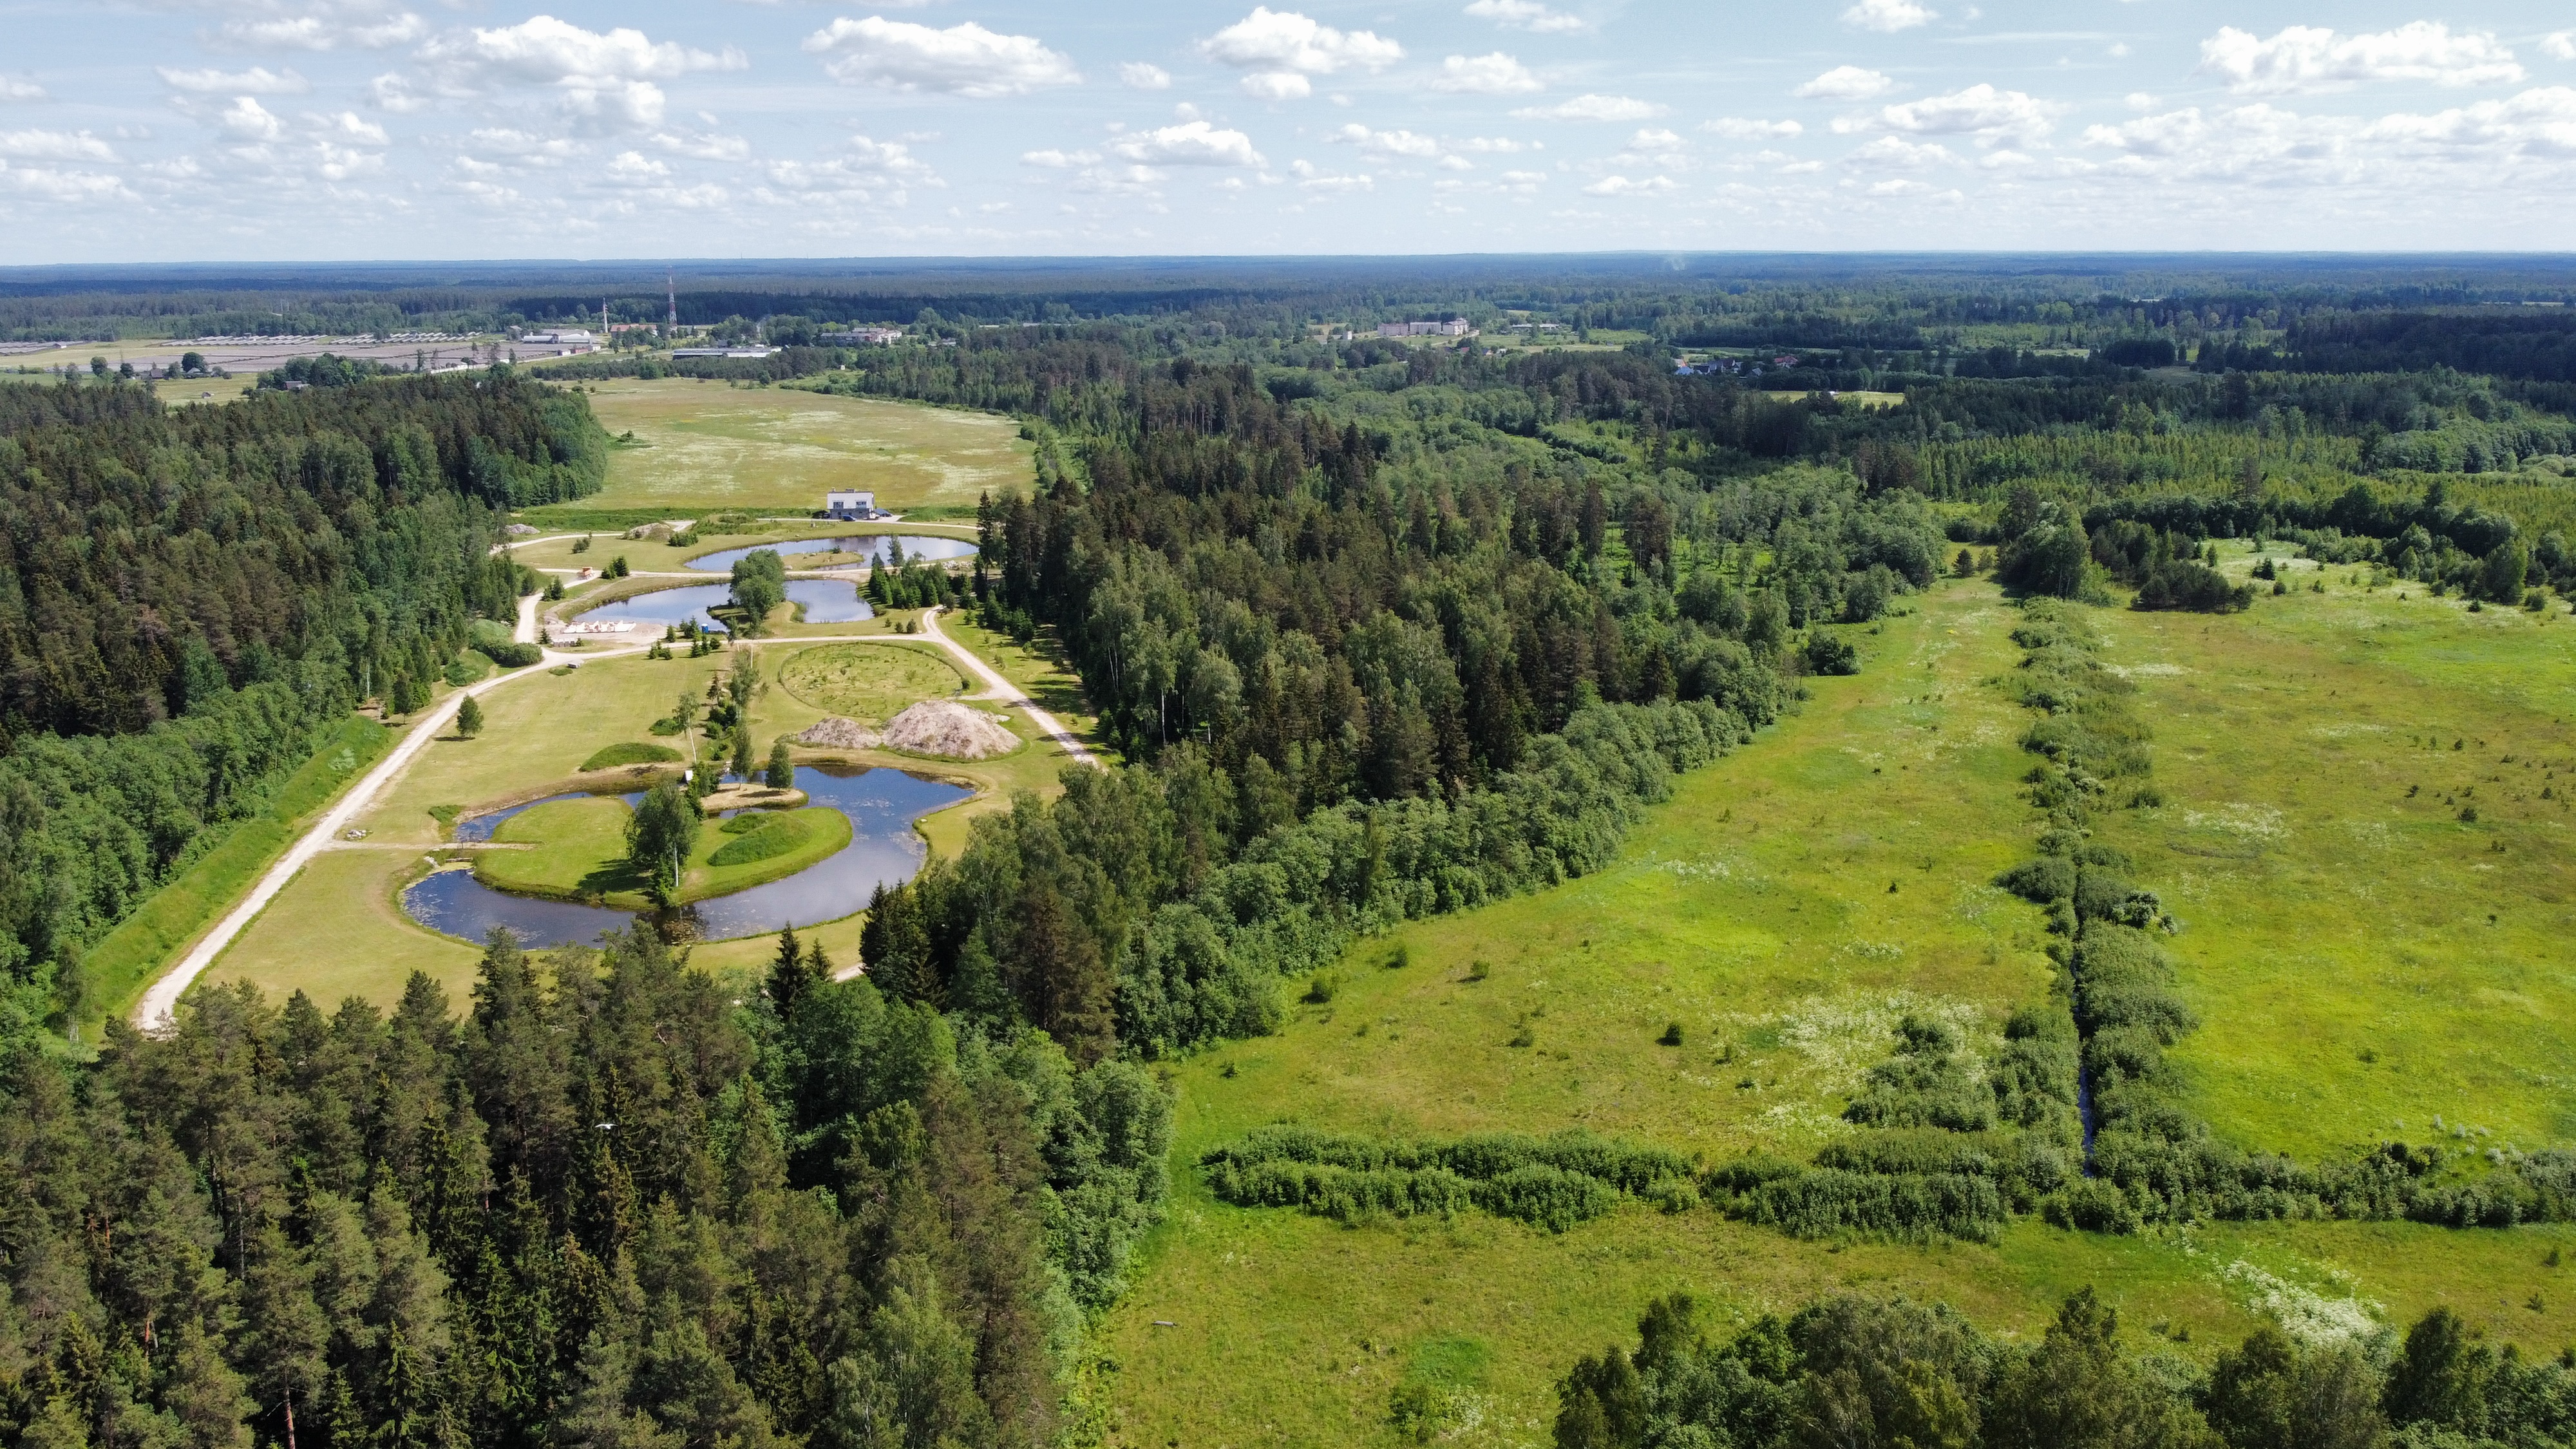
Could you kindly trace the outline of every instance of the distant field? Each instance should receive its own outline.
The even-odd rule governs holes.
[[[971,507],[983,491],[1029,486],[1031,446],[1017,438],[1017,423],[999,416],[869,399],[834,397],[785,388],[741,388],[690,379],[613,380],[592,386],[592,409],[613,437],[632,431],[643,447],[621,447],[612,454],[608,488],[578,505],[584,509],[660,508],[682,517],[733,510],[809,512],[822,507],[824,492],[836,488],[874,490],[882,508]]]
[[[2491,608],[2476,614],[2413,585],[2369,592],[2303,561],[2286,573],[2294,591],[2231,617],[2100,611],[2110,662],[2131,672],[2153,727],[2162,810],[2122,813],[2105,828],[2189,927],[2171,945],[2203,1027],[2175,1048],[2203,1116],[2233,1140],[2315,1156],[2467,1125],[2478,1147],[2563,1145],[2576,1137],[2576,983],[2567,946],[2576,931],[2576,755],[2576,617]],[[2252,557],[2242,545],[2228,549],[2230,569],[2242,575]]]
[[[2016,615],[1985,582],[1948,582],[1881,633],[1846,631],[1863,652],[1861,677],[1809,680],[1815,698],[1752,745],[1693,776],[1637,830],[1614,868],[1550,892],[1414,927],[1353,949],[1330,1005],[1298,1005],[1279,1036],[1231,1044],[1171,1067],[1179,1097],[1174,1214],[1101,1334],[1114,1444],[1396,1444],[1387,1395],[1417,1359],[1474,1348],[1481,1419],[1458,1443],[1544,1444],[1556,1378],[1573,1352],[1629,1335],[1647,1297],[1688,1286],[1737,1322],[1843,1289],[1948,1300],[1991,1329],[2034,1335],[2066,1292],[2090,1283],[2118,1306],[2133,1337],[2200,1358],[2254,1326],[2265,1294],[2351,1307],[2397,1323],[2444,1301],[2496,1336],[2551,1355],[2576,1333],[2576,1300],[2543,1255],[2576,1242],[2567,1228],[2456,1233],[2407,1225],[2223,1224],[2123,1238],[2068,1233],[2026,1218],[1992,1246],[1801,1242],[1697,1212],[1668,1217],[1640,1205],[1557,1236],[1478,1214],[1350,1229],[1288,1211],[1234,1209],[1208,1196],[1193,1166],[1200,1152],[1273,1120],[1394,1134],[1581,1127],[1722,1159],[1757,1148],[1802,1156],[1845,1128],[1838,1116],[1862,1070],[1884,1057],[1900,1010],[1939,1011],[1989,1044],[2004,1012],[2047,991],[2039,914],[1988,883],[2028,849],[2033,817],[2019,790],[2025,717],[1994,685],[2019,659],[2008,635]],[[2244,1027],[2279,1053],[2301,1024],[2258,1011]],[[2225,1034],[2214,1020],[2181,1052],[2217,1071]],[[1657,1044],[1668,1022],[1683,1027],[1681,1046]]]
[[[911,704],[927,699],[952,697],[964,690],[965,682],[934,646],[836,645],[805,650],[788,657],[778,672],[782,685],[801,700],[821,710],[870,723],[880,723]]]
[[[1897,392],[1869,391],[1844,391],[1834,394],[1838,400],[1865,407],[1894,407],[1904,403],[1904,394]],[[1818,396],[1814,391],[1767,391],[1764,395],[1776,401],[1796,401]]]

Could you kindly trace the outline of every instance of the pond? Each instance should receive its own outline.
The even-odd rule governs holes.
[[[654,626],[670,626],[693,620],[704,630],[726,632],[725,626],[709,611],[730,600],[730,585],[677,586],[603,604],[578,616],[581,622],[623,622]],[[874,617],[872,607],[859,594],[858,581],[841,579],[798,579],[787,582],[786,598],[804,607],[804,622],[813,624],[854,622]]]
[[[764,934],[784,926],[840,919],[862,910],[877,884],[901,884],[919,871],[927,850],[912,822],[969,798],[969,789],[896,770],[830,766],[799,766],[795,784],[807,793],[810,805],[838,809],[852,821],[852,840],[841,851],[790,877],[683,907],[702,939],[717,940]],[[589,944],[602,932],[623,929],[636,917],[614,908],[512,894],[484,885],[466,868],[434,872],[402,893],[403,907],[417,922],[436,931],[481,944],[495,926],[508,929],[526,945]],[[458,841],[487,841],[502,820],[547,801],[535,801],[457,824]],[[630,806],[642,796],[625,795]]]
[[[826,551],[862,555],[855,563],[838,566],[858,570],[889,560],[889,545],[899,538],[905,559],[939,561],[973,556],[978,547],[973,541],[930,536],[866,534],[769,542],[710,554],[687,561],[686,567],[696,570],[730,573],[733,563],[759,549],[773,549],[784,555]]]

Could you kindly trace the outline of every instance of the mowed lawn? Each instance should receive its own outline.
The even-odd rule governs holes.
[[[1291,1211],[1235,1209],[1209,1198],[1193,1165],[1202,1151],[1277,1120],[1389,1134],[1582,1128],[1724,1158],[1752,1149],[1804,1156],[1832,1134],[1859,1074],[1887,1055],[1899,1012],[1944,1013],[1987,1044],[2011,1007],[2044,997],[2050,974],[2036,912],[1990,887],[1993,875],[2028,852],[2034,819],[2019,790],[2023,717],[1996,685],[2020,657],[2008,637],[2015,615],[1988,583],[1945,583],[1878,634],[1850,630],[1865,665],[1859,678],[1809,680],[1814,699],[1737,754],[1695,774],[1637,830],[1616,867],[1567,886],[1364,943],[1349,955],[1329,1005],[1299,1004],[1279,1036],[1231,1044],[1168,1068],[1179,1096],[1173,1212],[1102,1331],[1094,1384],[1117,1444],[1397,1444],[1388,1396],[1410,1371],[1468,1360],[1479,1419],[1456,1443],[1545,1443],[1555,1382],[1576,1355],[1632,1336],[1649,1297],[1689,1287],[1737,1322],[1842,1289],[1948,1300],[1992,1330],[2035,1335],[2067,1292],[2092,1284],[2120,1307],[2131,1336],[2204,1359],[2282,1306],[2405,1320],[2445,1300],[2489,1332],[2550,1354],[2576,1331],[2576,1285],[2544,1255],[2576,1238],[2564,1229],[2460,1234],[2406,1225],[2233,1224],[2125,1238],[2075,1234],[2023,1219],[1995,1246],[1803,1243],[1699,1210],[1671,1217],[1638,1205],[1557,1236],[1479,1214],[1350,1229]],[[1677,1021],[1683,1045],[1656,1042]]]
[[[585,510],[668,508],[677,516],[736,510],[807,512],[819,508],[828,489],[872,490],[886,509],[972,508],[982,492],[1029,487],[1031,445],[1018,438],[1018,425],[1007,417],[905,403],[828,396],[790,388],[742,388],[691,379],[611,380],[593,385],[588,401],[612,437],[632,432],[642,447],[621,447],[612,454],[608,487],[578,505]]]
[[[2202,1027],[2174,1049],[2200,1113],[2231,1140],[2311,1157],[2349,1153],[2392,1138],[2528,1150],[2576,1141],[2576,802],[2576,617],[2491,608],[2474,614],[2415,585],[2369,591],[2304,561],[2287,575],[2294,590],[2232,617],[2100,611],[2111,662],[2131,674],[2151,726],[2163,809],[2125,812],[2104,827],[2187,927],[2169,944]]]
[[[569,672],[519,679],[482,697],[487,726],[475,741],[444,737],[431,744],[356,823],[369,836],[328,849],[278,896],[213,966],[208,981],[250,980],[276,996],[301,988],[328,1005],[353,992],[390,1005],[412,969],[425,970],[455,994],[470,989],[478,951],[419,926],[401,912],[398,897],[443,841],[434,809],[485,810],[566,789],[584,762],[605,745],[660,741],[649,727],[671,713],[682,690],[703,701],[708,681],[741,657],[755,658],[767,685],[752,707],[752,732],[763,759],[772,739],[802,731],[828,714],[775,682],[783,664],[807,648],[833,647],[823,635],[811,644],[790,637],[699,659],[602,658]],[[1068,758],[1015,712],[1009,726],[1029,743],[1007,756],[980,762],[927,761],[884,751],[796,751],[801,760],[839,759],[953,780],[979,791],[973,799],[918,823],[933,852],[953,854],[964,846],[973,819],[1025,790],[1051,796]],[[692,958],[714,970],[753,969],[769,958],[774,936],[701,945]],[[733,889],[776,877],[780,862],[693,869],[693,886]],[[844,965],[856,960],[858,917],[821,927],[831,958]],[[1061,692],[1072,688],[1042,657],[1021,651],[1013,656],[1014,673]],[[570,854],[537,868],[554,889],[570,888],[590,870]],[[935,656],[922,674],[933,686],[925,698],[954,695],[956,672]],[[898,654],[908,676],[926,643],[864,645]],[[623,826],[603,816],[591,822],[595,856]],[[710,828],[701,847],[709,855],[729,838]],[[551,876],[568,868],[576,878],[558,883]]]

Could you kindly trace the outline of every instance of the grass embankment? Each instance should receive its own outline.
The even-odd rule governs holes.
[[[1193,1165],[1200,1152],[1272,1121],[1399,1135],[1577,1127],[1720,1159],[1754,1148],[1801,1157],[1845,1130],[1838,1117],[1862,1071],[1888,1055],[1900,1009],[1941,1012],[1989,1049],[2004,1011],[2047,990],[2039,914],[1989,885],[2029,845],[2021,715],[1995,684],[2016,663],[2011,611],[1986,583],[1943,583],[1916,614],[1853,635],[1866,669],[1859,678],[1811,680],[1812,702],[1731,758],[1694,775],[1634,833],[1618,866],[1567,886],[1361,944],[1344,963],[1330,1004],[1298,1006],[1279,1036],[1234,1044],[1170,1068],[1179,1097],[1173,1214],[1099,1338],[1116,1443],[1396,1444],[1387,1397],[1405,1375],[1471,1341],[1483,1417],[1461,1443],[1544,1442],[1555,1381],[1575,1354],[1628,1334],[1648,1297],[1687,1286],[1738,1320],[1844,1289],[1948,1300],[1990,1328],[2034,1334],[2068,1291],[2092,1283],[2120,1307],[2132,1334],[2168,1333],[2175,1352],[2204,1355],[2250,1329],[2264,1302],[2406,1319],[2444,1300],[2492,1334],[2551,1354],[2576,1331],[2565,1270],[2543,1266],[2566,1229],[2458,1233],[2409,1225],[2263,1224],[2114,1239],[2017,1220],[1994,1246],[1802,1242],[1696,1210],[1671,1217],[1638,1205],[1556,1236],[1477,1213],[1348,1229],[1292,1211],[1236,1209],[1209,1198]],[[1681,1046],[1657,1043],[1671,1022],[1683,1026]]]
[[[560,509],[528,509],[523,520],[543,526],[549,517],[650,508],[674,517],[699,516],[718,511],[811,512],[833,488],[875,491],[879,506],[896,512],[924,506],[971,509],[982,491],[1028,486],[1031,445],[1019,439],[1017,423],[997,415],[780,388],[736,388],[690,379],[600,381],[589,389],[591,408],[612,437],[632,432],[640,446],[620,447],[611,454],[609,483],[601,493]]]
[[[84,1016],[85,1025],[128,1011],[150,982],[204,933],[348,786],[354,783],[394,740],[394,734],[372,719],[354,716],[340,722],[281,787],[267,809],[240,822],[89,951],[85,962],[94,1010]]]
[[[2169,944],[2202,1027],[2172,1050],[2199,1113],[2232,1141],[2311,1156],[2348,1154],[2389,1138],[2530,1149],[2576,1140],[2576,979],[2565,969],[2576,924],[2575,785],[2576,619],[2431,599],[2420,584],[2370,590],[2352,582],[2352,569],[2286,568],[2292,590],[2235,617],[2099,612],[2109,662],[2129,672],[2153,727],[2162,809],[2124,813],[2107,831],[2188,927]],[[2228,566],[2241,575],[2250,551],[2233,548]]]
[[[966,691],[967,682],[935,644],[915,645],[834,645],[794,652],[777,669],[780,685],[802,702],[828,713],[878,725],[915,702],[953,697]]]
[[[486,884],[520,893],[572,899],[598,898],[611,907],[640,911],[650,907],[641,879],[626,863],[626,828],[632,812],[615,796],[540,804],[511,818],[494,831],[494,843],[528,848],[477,852],[474,869]],[[680,898],[683,903],[730,893],[796,873],[838,852],[851,841],[852,828],[848,817],[836,809],[810,808],[761,816],[759,827],[733,834],[719,828],[702,829],[683,869]]]

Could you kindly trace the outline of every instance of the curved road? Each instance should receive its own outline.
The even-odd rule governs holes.
[[[408,733],[264,873],[243,898],[144,992],[130,1019],[145,1031],[163,1030],[174,1022],[176,1007],[187,989],[314,858],[350,826],[452,720],[464,698],[481,695],[564,662],[581,663],[645,652],[647,644],[617,650],[564,653],[548,650],[539,664],[499,675],[453,692],[415,720]],[[1041,732],[1081,763],[1105,769],[1101,760],[1023,692],[969,650],[939,630],[935,608],[923,614],[923,631],[988,686],[981,698],[1000,700],[1026,713]],[[539,597],[531,594],[520,599],[516,636],[520,642],[535,642]],[[746,646],[811,642],[803,639],[744,641]],[[846,642],[899,642],[899,636],[875,636]]]

